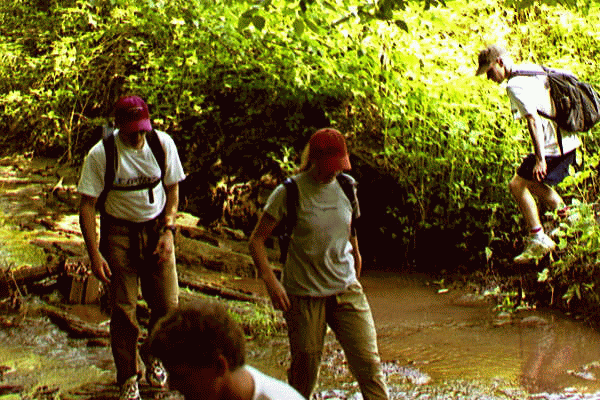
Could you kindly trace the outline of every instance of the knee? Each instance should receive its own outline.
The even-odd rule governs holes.
[[[526,184],[523,178],[518,177],[520,176],[515,175],[509,182],[508,185],[509,191],[514,195],[516,195],[522,192],[526,188]]]

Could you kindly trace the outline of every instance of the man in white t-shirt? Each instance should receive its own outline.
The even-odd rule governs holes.
[[[148,347],[151,354],[162,360],[169,377],[169,389],[179,391],[188,400],[222,400],[226,399],[249,400],[305,400],[300,394],[288,384],[269,376],[246,364],[245,339],[243,330],[231,317],[225,307],[216,301],[193,301],[173,311],[159,322],[151,334]]]
[[[79,214],[81,228],[89,256],[93,273],[110,287],[111,322],[110,326],[112,351],[117,373],[117,383],[121,388],[120,400],[140,400],[138,381],[140,370],[137,362],[139,330],[136,314],[139,280],[143,295],[150,309],[150,328],[162,317],[178,306],[178,287],[174,248],[175,220],[178,207],[179,184],[185,177],[175,144],[168,133],[152,130],[147,104],[140,97],[130,96],[119,99],[115,106],[115,122],[118,129],[114,134],[96,144],[85,158],[78,187],[81,198]],[[146,379],[152,386],[161,387],[166,384],[166,374],[159,360],[148,358],[142,353],[146,371]],[[100,209],[100,241],[96,233],[96,209]]]
[[[513,260],[517,263],[526,263],[537,260],[554,249],[556,244],[544,231],[540,220],[536,197],[548,210],[555,211],[559,217],[567,217],[568,209],[560,196],[552,187],[562,181],[569,173],[569,167],[575,163],[575,150],[581,143],[576,135],[564,136],[562,140],[562,155],[557,139],[555,122],[543,117],[539,113],[552,117],[556,113],[550,96],[548,80],[541,67],[533,64],[514,64],[504,48],[496,45],[491,45],[480,51],[478,59],[479,63],[476,75],[486,74],[487,78],[499,84],[507,80],[507,93],[511,103],[511,110],[515,119],[526,119],[534,151],[525,158],[509,184],[510,190],[517,203],[529,230],[524,251]],[[538,75],[520,75],[519,72],[532,72],[543,73]]]

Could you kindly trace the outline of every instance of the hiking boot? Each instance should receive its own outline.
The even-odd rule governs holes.
[[[145,374],[147,383],[151,386],[155,388],[164,388],[167,383],[167,372],[162,363],[159,359],[152,358],[149,364],[147,365]]]
[[[556,244],[549,236],[544,233],[533,235],[527,238],[527,243],[524,251],[519,255],[514,258],[514,262],[518,264],[523,264],[538,260],[551,251],[555,248]]]
[[[121,386],[119,400],[141,400],[137,379],[139,378],[135,375],[125,381],[125,383]]]

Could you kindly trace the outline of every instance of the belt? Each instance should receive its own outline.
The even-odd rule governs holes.
[[[106,213],[101,213],[101,224],[109,225],[126,227],[132,230],[142,230],[145,228],[153,228],[157,223],[160,216],[147,221],[139,222],[135,222],[122,219],[114,217]]]

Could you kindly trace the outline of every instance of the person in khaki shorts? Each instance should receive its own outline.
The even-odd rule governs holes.
[[[185,177],[174,141],[167,133],[152,129],[148,108],[144,100],[137,96],[127,96],[119,99],[115,105],[115,122],[118,129],[110,141],[102,140],[91,149],[84,162],[78,187],[80,196],[80,225],[90,259],[92,272],[110,287],[111,322],[110,326],[111,346],[116,368],[121,400],[140,400],[138,377],[140,371],[138,360],[139,329],[136,316],[139,281],[145,299],[150,309],[150,329],[158,320],[178,305],[178,287],[174,248],[175,220],[178,207],[178,185]],[[154,387],[166,386],[166,373],[159,360],[142,355],[146,369],[146,381]],[[96,236],[96,207],[100,208],[100,242]],[[114,169],[111,165],[109,154],[114,154]],[[109,171],[114,171],[112,181]]]
[[[287,324],[291,355],[291,365],[288,373],[289,383],[305,397],[309,399],[316,385],[327,326],[333,330],[345,353],[351,371],[357,380],[365,400],[389,399],[379,356],[375,328],[370,307],[359,281],[362,263],[356,235],[352,227],[352,220],[360,215],[357,200],[352,205],[336,177],[351,167],[344,137],[336,129],[326,128],[313,133],[303,155],[303,164],[300,173],[292,177],[298,188],[297,220],[292,233],[281,282],[276,278],[267,258],[265,243],[286,212],[286,187],[280,184],[270,196],[262,214],[250,238],[250,252],[264,282],[275,308],[283,310]]]

